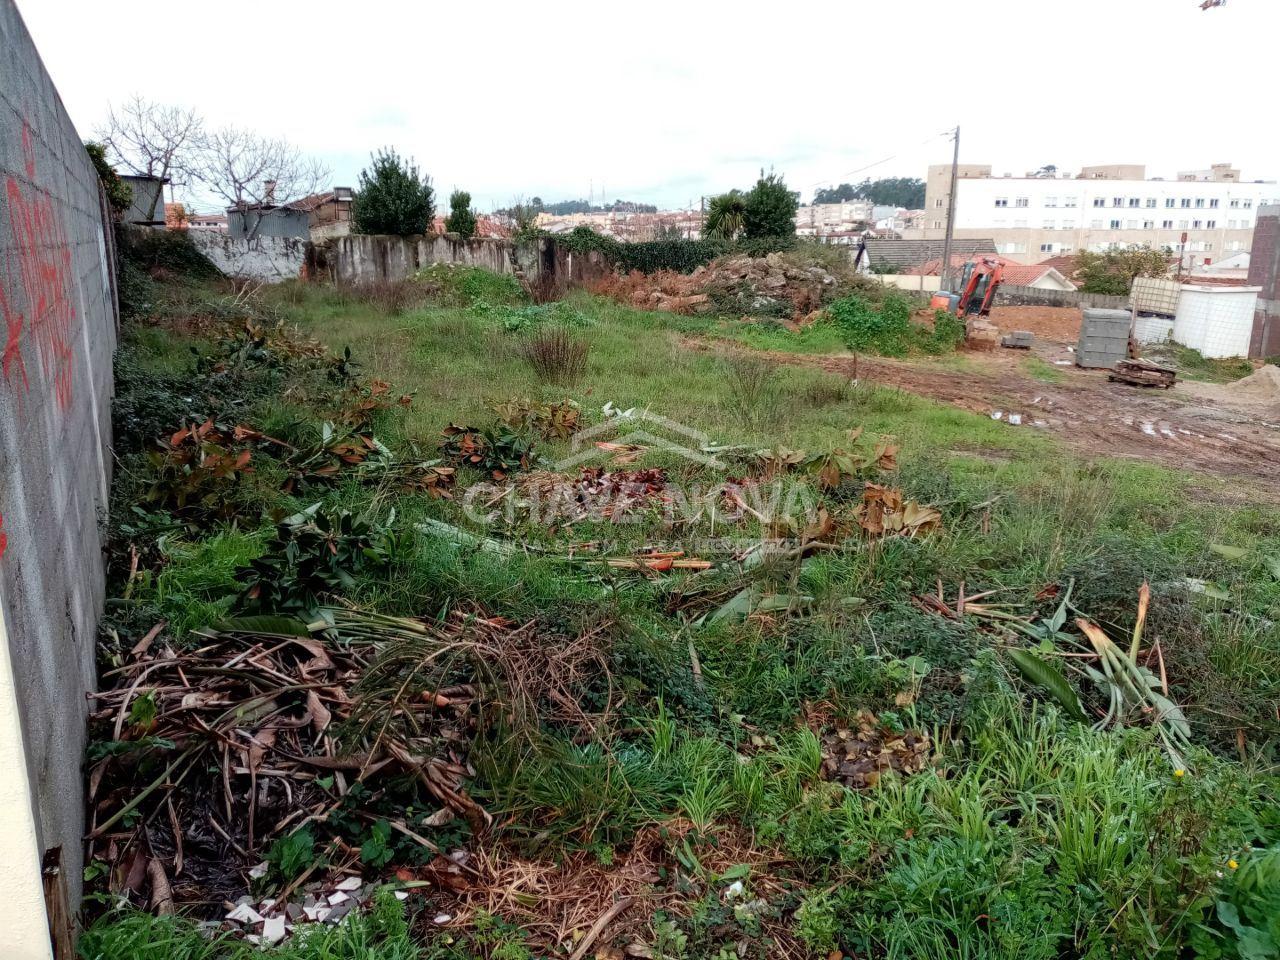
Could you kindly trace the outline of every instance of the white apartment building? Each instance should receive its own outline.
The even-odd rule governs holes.
[[[1280,189],[1274,181],[1244,181],[1230,164],[1218,164],[1207,170],[1180,172],[1176,179],[1146,178],[1144,166],[1124,164],[1085,167],[1079,173],[1048,177],[993,175],[991,165],[965,164],[958,166],[954,236],[961,239],[993,239],[999,251],[1027,264],[1081,250],[1100,251],[1118,246],[1147,245],[1182,252],[1185,268],[1200,266],[1250,250],[1256,211],[1262,204],[1280,202]],[[932,165],[928,171],[924,227],[903,232],[906,238],[939,239],[945,235],[950,165]]]
[[[871,220],[873,215],[873,206],[869,201],[855,200],[846,202],[827,204],[812,204],[800,207],[795,214],[796,233],[800,236],[821,236],[837,232],[851,231]]]

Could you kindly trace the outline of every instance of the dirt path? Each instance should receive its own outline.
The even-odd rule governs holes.
[[[930,359],[897,360],[866,356],[769,353],[777,362],[820,367],[828,372],[890,386],[1002,420],[1013,429],[1045,430],[1086,455],[1136,458],[1218,477],[1268,481],[1257,493],[1272,500],[1280,497],[1280,402],[1258,403],[1232,396],[1229,387],[1182,381],[1169,391],[1138,388],[1108,381],[1106,371],[1083,370],[1063,362],[1073,356],[1066,343],[1038,339],[1035,351],[999,350],[961,354],[961,363],[951,367]],[[1055,370],[1060,382],[1043,382],[1028,373],[1029,356]]]

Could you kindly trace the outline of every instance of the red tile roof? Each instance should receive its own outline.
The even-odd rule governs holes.
[[[1017,285],[1027,286],[1031,285],[1041,278],[1050,270],[1054,268],[1043,263],[1028,265],[1008,263],[1002,271],[1002,282]]]
[[[903,272],[909,275],[916,275],[933,276],[938,274],[943,260],[939,257],[927,261]],[[975,255],[957,254],[951,254],[951,264],[954,269],[962,267],[971,260],[975,259]],[[1005,265],[1006,273],[1009,266],[1016,264],[1006,257],[987,254],[980,254],[982,258],[995,260]]]

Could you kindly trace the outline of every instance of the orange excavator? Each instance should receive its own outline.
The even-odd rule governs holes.
[[[996,293],[1001,283],[1003,262],[993,257],[981,257],[969,261],[962,267],[957,281],[958,292],[941,291],[933,297],[930,304],[932,308],[945,310],[960,318],[988,316]]]

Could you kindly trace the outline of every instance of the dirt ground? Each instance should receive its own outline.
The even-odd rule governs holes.
[[[1079,334],[1080,312],[1073,308],[1033,307],[996,307],[991,317],[1003,332],[1028,329],[1037,337],[1032,351],[1005,349],[964,352],[962,364],[946,366],[927,358],[900,360],[866,356],[774,354],[782,362],[815,365],[834,373],[891,386],[1001,420],[1014,429],[1044,430],[1087,455],[1131,457],[1221,478],[1251,480],[1240,498],[1280,498],[1280,396],[1263,397],[1232,385],[1180,381],[1170,390],[1142,388],[1109,381],[1107,371],[1076,368],[1072,349]]]
[[[1043,339],[1065,344],[1073,344],[1078,340],[1081,320],[1080,309],[1071,307],[1029,306],[997,306],[992,308],[990,320],[1005,333],[1016,330],[1031,331],[1037,340]]]

